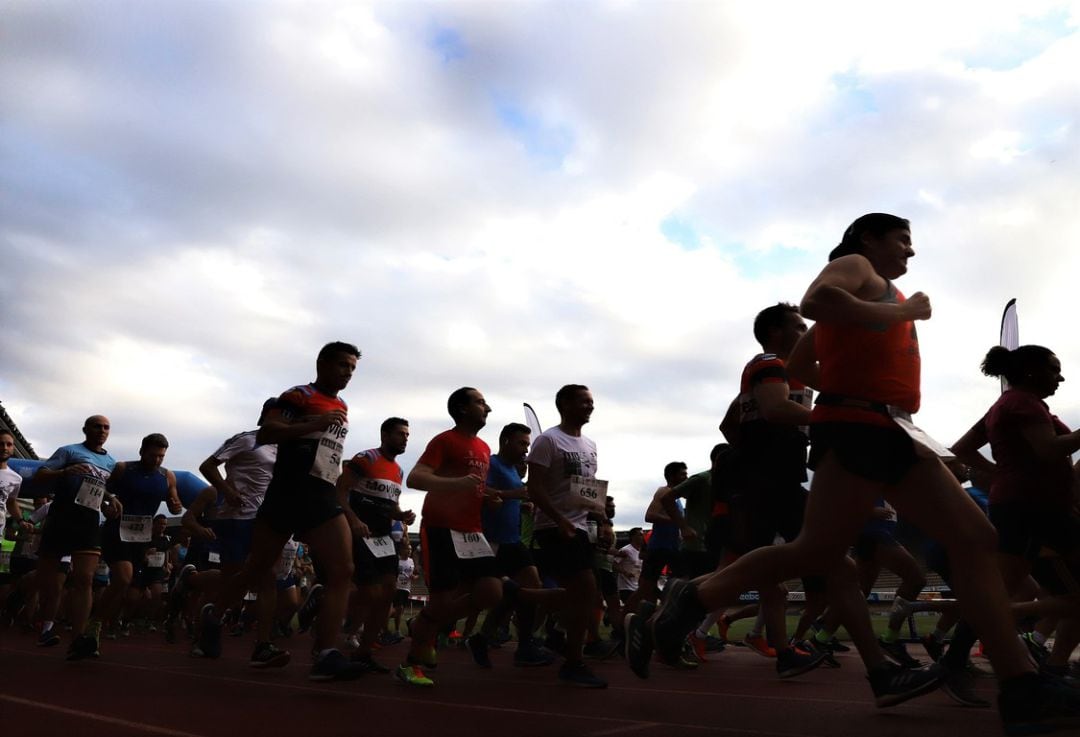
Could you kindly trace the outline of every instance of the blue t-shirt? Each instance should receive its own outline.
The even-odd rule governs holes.
[[[484,534],[490,543],[505,544],[519,543],[521,539],[521,501],[516,499],[507,499],[497,508],[482,507],[482,525]],[[509,465],[496,455],[491,455],[486,483],[489,488],[508,491],[522,488],[524,484],[516,468]]]
[[[86,464],[93,468],[91,475],[102,480],[107,480],[116,464],[116,460],[104,450],[99,453],[91,450],[83,443],[59,447],[43,465],[46,469],[58,471],[73,465]],[[54,501],[63,504],[73,503],[84,479],[83,475],[62,477],[55,485]]]

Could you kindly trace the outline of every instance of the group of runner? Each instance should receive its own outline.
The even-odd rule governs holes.
[[[560,423],[534,437],[527,426],[511,423],[501,431],[496,455],[479,436],[491,411],[480,390],[463,386],[447,399],[453,426],[431,440],[407,477],[396,461],[408,442],[408,421],[391,417],[381,427],[381,445],[343,463],[349,411],[341,398],[361,355],[347,343],[330,343],[318,354],[315,382],[292,388],[265,405],[258,430],[236,437],[200,467],[212,486],[184,514],[188,528],[221,541],[221,571],[212,582],[185,565],[173,592],[201,591],[194,655],[218,658],[225,610],[255,591],[259,609],[252,666],[281,666],[291,657],[273,642],[275,569],[297,538],[309,547],[319,577],[301,613],[314,621],[312,680],[334,680],[390,670],[406,685],[431,687],[439,633],[487,610],[482,627],[465,640],[476,665],[491,668],[489,645],[511,613],[519,634],[514,664],[543,667],[555,659],[533,634],[542,617],[559,633],[560,681],[594,689],[608,685],[583,660],[591,648],[608,654],[622,648],[634,674],[650,678],[653,659],[683,669],[701,660],[713,624],[724,634],[742,593],[757,590],[762,604],[749,642],[774,658],[781,679],[836,662],[834,632],[843,625],[865,666],[877,706],[888,707],[942,687],[962,704],[981,705],[966,679],[969,651],[978,637],[1000,683],[998,706],[1007,734],[1025,734],[1080,724],[1080,694],[1067,679],[1065,665],[1080,636],[1080,594],[1073,572],[1080,559],[1076,476],[1071,460],[1080,438],[1050,413],[1044,401],[1063,380],[1057,356],[1043,347],[993,348],[982,362],[985,374],[1006,379],[1010,388],[950,451],[910,421],[920,404],[920,355],[915,323],[931,317],[930,299],[920,292],[905,298],[894,285],[914,254],[908,220],[875,212],[854,221],[798,305],[778,304],[761,311],[753,327],[763,351],[748,362],[706,471],[688,476],[685,464],[671,464],[647,514],[654,527],[636,591],[626,588],[622,601],[596,556],[612,541],[610,497],[597,474],[597,445],[582,433],[594,410],[589,388],[570,383],[555,394]],[[160,466],[168,442],[160,435],[146,436],[137,462],[117,463],[104,449],[109,420],[97,415],[86,420],[84,443],[59,449],[37,474],[56,486],[41,541],[38,566],[43,645],[52,639],[60,559],[71,555],[67,614],[74,633],[69,658],[98,654],[97,622],[114,614],[160,503],[180,511],[174,478]],[[882,532],[898,513],[940,544],[941,571],[956,595],[954,641],[937,662],[922,666],[898,644],[899,625],[912,610],[924,580]],[[417,518],[398,504],[403,484],[426,493],[420,517],[420,555],[431,598],[411,622],[408,654],[396,669],[379,664],[372,655],[390,612],[401,553],[392,530]],[[898,568],[902,581],[888,632],[879,640],[868,616],[865,586],[878,566]],[[1039,633],[1056,632],[1053,655],[1035,664],[1017,630],[1017,617],[1044,617]],[[786,581],[802,576],[808,613],[792,638],[786,633]],[[91,619],[91,582],[101,553],[118,572]],[[987,517],[958,480],[981,473],[990,494]],[[351,656],[339,648],[345,620],[364,626]],[[600,602],[606,602],[612,633],[610,647],[598,637]],[[644,543],[637,538],[614,561],[624,574]],[[528,544],[522,537],[522,506],[533,506]],[[810,640],[803,636],[821,613],[821,628]],[[665,567],[670,575],[662,600],[658,588]],[[197,518],[213,511],[209,528]],[[979,453],[989,444],[993,461]]]

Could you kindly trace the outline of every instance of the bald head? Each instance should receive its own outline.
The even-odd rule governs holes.
[[[101,414],[88,417],[85,421],[83,429],[85,440],[85,445],[92,450],[102,450],[108,438],[111,427],[109,419]]]

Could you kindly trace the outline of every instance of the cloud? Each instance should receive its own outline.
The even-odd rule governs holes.
[[[380,420],[398,414],[413,420],[409,467],[431,435],[446,427],[445,397],[457,385],[478,386],[495,406],[488,439],[529,400],[550,424],[554,391],[565,382],[588,383],[598,398],[592,433],[624,525],[635,524],[670,459],[702,467],[745,362],[758,350],[749,329],[754,314],[769,303],[797,300],[848,223],[864,211],[890,210],[912,219],[917,256],[900,288],[931,294],[935,318],[920,328],[926,373],[922,425],[945,441],[959,435],[991,402],[996,389],[977,370],[1007,298],[1019,297],[1022,338],[1053,344],[1067,368],[1080,360],[1061,337],[1076,260],[1077,153],[1075,117],[1080,40],[1073,7],[1056,3],[913,3],[889,12],[857,2],[788,4],[430,3],[205,5],[25,3],[6,9],[6,49],[0,64],[0,218],[7,339],[1,388],[6,407],[42,454],[75,439],[83,416],[102,410],[113,419],[115,452],[126,458],[148,431],[170,435],[170,464],[192,469],[226,437],[251,425],[264,398],[312,378],[314,355],[327,340],[350,339],[365,350],[359,373],[345,394],[353,417],[348,451],[375,445]],[[1052,403],[1065,420],[1080,425],[1080,400],[1066,384]]]

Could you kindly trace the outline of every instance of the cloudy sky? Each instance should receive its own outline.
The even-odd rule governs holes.
[[[619,502],[619,526],[637,524],[668,460],[703,468],[743,365],[756,351],[750,327],[755,312],[780,300],[797,302],[850,221],[869,210],[910,217],[917,254],[899,288],[931,295],[935,317],[921,328],[925,401],[918,423],[945,443],[957,438],[993,400],[998,386],[977,371],[1009,297],[1018,297],[1021,341],[1047,344],[1061,355],[1067,379],[1080,364],[1071,315],[1080,265],[1080,75],[1080,10],[1075,3],[489,2],[469,3],[9,2],[0,9],[0,291],[4,333],[0,400],[41,455],[79,439],[83,417],[102,412],[113,420],[112,454],[131,459],[143,434],[160,430],[173,442],[166,465],[191,471],[228,436],[252,427],[263,399],[314,377],[314,357],[321,344],[339,338],[361,345],[365,357],[344,396],[350,405],[349,453],[377,445],[380,420],[396,414],[412,420],[413,443],[401,462],[408,470],[429,438],[448,425],[444,398],[461,384],[480,387],[494,407],[486,440],[531,402],[545,426],[556,422],[552,395],[565,382],[588,384],[598,405],[587,433],[599,443],[601,472]],[[1050,402],[1068,424],[1080,426],[1080,372]]]

